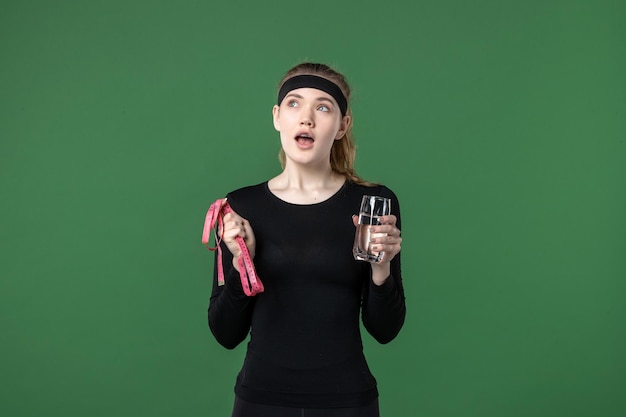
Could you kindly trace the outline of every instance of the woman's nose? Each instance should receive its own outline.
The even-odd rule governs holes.
[[[301,114],[300,121],[300,125],[305,126],[313,126],[314,122],[314,119],[311,113],[304,110]]]

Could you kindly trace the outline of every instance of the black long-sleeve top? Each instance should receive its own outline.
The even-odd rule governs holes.
[[[397,227],[401,228],[399,204],[395,194],[385,186],[367,187],[347,181],[342,188],[330,198],[320,203],[305,205],[287,203],[271,193],[266,182],[232,192],[226,197],[233,210],[249,221],[256,237],[256,254],[253,262],[266,291],[251,298],[243,293],[238,271],[232,267],[232,256],[226,247],[222,247],[225,285],[218,287],[216,271],[208,311],[209,326],[217,341],[228,349],[234,348],[250,334],[245,361],[236,381],[235,390],[238,397],[250,402],[283,406],[322,408],[362,406],[374,400],[378,394],[376,383],[364,358],[359,322],[359,313],[367,330],[379,343],[386,343],[395,338],[405,321],[405,298],[402,284],[400,253],[391,260],[391,276],[379,287],[372,282],[370,263],[353,260],[352,249],[355,231],[351,216],[358,213],[362,195],[381,195],[392,199],[392,214],[397,215]]]

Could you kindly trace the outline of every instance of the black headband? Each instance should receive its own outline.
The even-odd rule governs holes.
[[[290,91],[300,88],[314,88],[325,92],[332,96],[339,106],[342,116],[345,116],[347,111],[347,101],[339,86],[325,78],[314,75],[297,75],[285,81],[279,90],[277,104],[280,105],[282,101]]]

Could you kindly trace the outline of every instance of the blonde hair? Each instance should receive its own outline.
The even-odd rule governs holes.
[[[354,166],[356,155],[356,146],[352,130],[352,115],[350,105],[349,105],[345,116],[350,116],[350,120],[343,138],[335,141],[331,149],[330,158],[331,169],[336,173],[355,183],[369,186],[376,185],[362,179],[356,172]],[[328,66],[324,64],[304,62],[297,65],[292,68],[287,72],[279,83],[278,91],[287,80],[297,75],[316,75],[328,79],[340,87],[348,103],[350,103],[350,88],[344,76]],[[285,168],[286,158],[284,151],[281,146],[278,157],[282,167]]]

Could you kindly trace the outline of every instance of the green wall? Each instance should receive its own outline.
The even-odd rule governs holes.
[[[361,2],[74,1],[0,1],[0,414],[4,416],[227,416],[233,400],[232,386],[244,354],[244,346],[227,352],[214,341],[205,324],[213,256],[199,243],[207,205],[231,189],[268,179],[280,170],[276,157],[280,141],[270,122],[276,84],[286,69],[304,59],[328,62],[347,74],[354,88],[355,130],[359,146],[358,169],[364,177],[387,184],[397,192],[403,208],[403,262],[409,316],[402,333],[391,345],[379,346],[365,335],[366,352],[380,384],[382,416],[456,417],[587,416],[616,417],[626,414],[626,24],[625,1],[528,1],[464,0]]]

